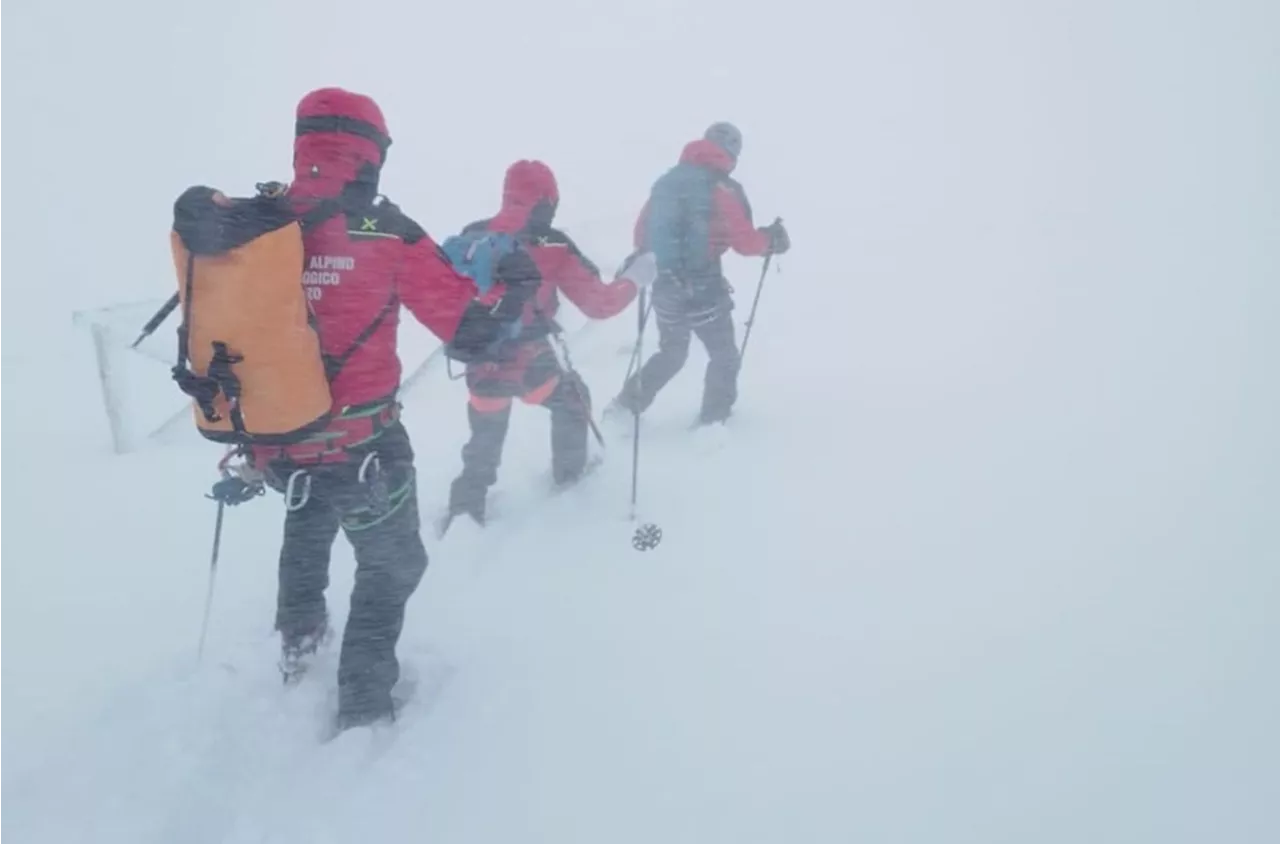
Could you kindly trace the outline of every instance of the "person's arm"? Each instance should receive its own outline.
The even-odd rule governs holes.
[[[568,299],[590,319],[606,319],[616,315],[626,308],[637,295],[636,285],[626,277],[607,284],[603,281],[597,268],[578,248],[569,237],[561,232],[555,231],[552,237],[537,247],[541,255],[547,255],[552,269],[548,274]]]
[[[443,342],[447,343],[453,340],[478,292],[473,282],[456,271],[434,241],[415,223],[405,218],[407,224],[401,236],[404,252],[397,280],[397,292],[402,302],[417,320]]]
[[[417,223],[394,207],[384,213],[384,220],[394,214],[394,221],[388,221],[388,229],[400,236],[404,251],[397,279],[397,292],[402,302],[419,322],[457,353],[478,352],[497,339],[508,321],[519,314],[537,286],[537,269],[526,255],[523,260],[528,266],[499,264],[499,275],[505,277],[482,300],[474,282],[457,271],[442,250]]]
[[[633,230],[633,245],[636,250],[641,250],[645,248],[645,243],[649,205],[650,200],[647,199],[642,209],[636,220]]]
[[[731,186],[722,184],[716,188],[714,201],[717,216],[722,220],[729,238],[729,246],[741,255],[748,256],[762,256],[769,252],[773,244],[773,238],[768,230],[754,226],[743,197]]]

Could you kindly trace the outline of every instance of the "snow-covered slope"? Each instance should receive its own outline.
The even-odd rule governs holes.
[[[696,3],[684,29],[660,24],[662,8],[564,3],[511,7],[499,48],[544,39],[535,62],[547,87],[468,131],[440,115],[470,55],[446,30],[469,19],[460,6],[332,25],[339,8],[89,6],[73,16],[47,4],[11,10],[5,64],[11,159],[4,289],[3,832],[15,842],[634,841],[1269,841],[1280,835],[1275,609],[1280,598],[1280,397],[1275,387],[1280,162],[1275,157],[1276,10],[1267,4],[939,4],[894,11]],[[194,664],[214,512],[204,494],[219,450],[196,440],[109,458],[86,337],[70,330],[69,310],[169,291],[163,231],[172,195],[192,180],[244,187],[287,164],[291,104],[306,88],[336,82],[384,99],[395,140],[386,189],[437,232],[492,210],[502,169],[515,156],[545,156],[562,177],[562,222],[603,266],[616,264],[648,182],[707,121],[729,117],[747,132],[741,175],[760,217],[785,216],[796,246],[767,281],[736,416],[724,430],[688,433],[705,358],[700,349],[644,422],[640,514],[665,529],[661,547],[641,554],[629,546],[630,442],[615,434],[600,471],[563,496],[544,496],[549,428],[541,410],[517,407],[490,529],[458,523],[443,542],[427,537],[431,566],[411,608],[400,652],[419,690],[394,734],[317,742],[327,690],[323,678],[287,693],[277,683],[270,630],[282,507],[269,498],[229,511],[205,662]],[[407,399],[427,518],[442,504],[466,432],[463,388],[434,372]],[[577,334],[572,353],[602,405],[623,377],[632,311]],[[306,63],[342,34],[379,46],[377,65],[340,57],[322,74]],[[340,622],[351,582],[350,552],[339,542],[329,597]],[[760,262],[731,260],[742,321]],[[211,46],[207,66],[179,62],[196,32]],[[248,44],[266,45],[238,63],[217,56]],[[504,69],[485,58],[479,76],[500,80]],[[137,122],[90,132],[125,111]]]

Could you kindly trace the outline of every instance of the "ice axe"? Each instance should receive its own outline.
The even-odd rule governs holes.
[[[130,347],[137,348],[139,344],[153,333],[157,329],[179,304],[179,295],[175,292],[170,298],[147,322],[143,327],[138,337]]]
[[[265,486],[259,474],[246,463],[236,466],[231,466],[231,460],[241,453],[239,447],[234,447],[219,461],[218,468],[222,477],[205,497],[217,502],[217,506],[204,611],[197,651],[197,662],[202,660],[208,630],[217,574],[225,508],[245,503],[265,493]]]

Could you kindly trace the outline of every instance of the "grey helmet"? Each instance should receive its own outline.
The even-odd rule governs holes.
[[[704,135],[704,139],[713,142],[727,153],[736,161],[741,153],[742,145],[742,134],[738,128],[729,122],[717,122],[708,127]]]

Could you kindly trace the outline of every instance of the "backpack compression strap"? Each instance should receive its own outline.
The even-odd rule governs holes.
[[[366,343],[378,329],[386,318],[400,305],[397,295],[393,292],[389,300],[370,323],[360,333],[343,353],[337,357],[322,354],[327,379],[331,384],[357,350]],[[304,233],[344,211],[346,207],[345,201],[350,184],[339,197],[323,199],[300,217],[299,221]],[[358,121],[351,121],[346,118],[325,118],[306,118],[311,126],[321,126],[326,128],[311,128],[306,131],[351,131],[347,129],[327,128],[331,125],[325,121],[345,121],[366,126]],[[317,332],[319,327],[313,313],[309,313],[309,321]],[[368,127],[371,132],[377,133],[372,127]],[[299,121],[300,127],[304,121]]]

